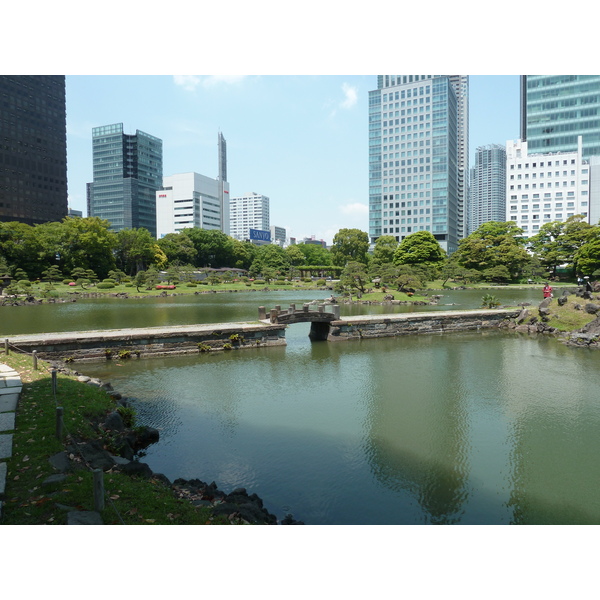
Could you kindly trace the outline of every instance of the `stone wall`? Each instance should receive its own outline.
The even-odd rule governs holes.
[[[420,334],[449,333],[456,331],[467,331],[500,327],[507,319],[513,319],[519,315],[520,309],[511,310],[501,309],[495,310],[439,312],[415,313],[406,313],[398,315],[383,315],[379,317],[365,316],[359,316],[331,322],[327,341],[333,341],[350,340]]]
[[[9,343],[15,350],[29,352],[36,350],[39,357],[43,359],[80,360],[97,360],[101,358],[127,358],[135,356],[179,354],[285,345],[285,325],[276,325],[237,323],[193,327],[151,328],[132,330],[111,330],[105,331],[61,333],[9,337]]]

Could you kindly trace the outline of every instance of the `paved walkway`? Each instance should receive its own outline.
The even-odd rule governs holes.
[[[12,456],[13,432],[15,428],[15,417],[16,409],[20,393],[22,389],[22,383],[19,374],[8,366],[0,363],[0,523],[2,519],[2,514],[7,475],[7,465],[6,460]]]

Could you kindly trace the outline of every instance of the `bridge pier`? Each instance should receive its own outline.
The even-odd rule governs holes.
[[[314,342],[315,341],[327,341],[329,334],[330,330],[330,326],[328,322],[311,321],[311,326],[309,334],[309,339]]]

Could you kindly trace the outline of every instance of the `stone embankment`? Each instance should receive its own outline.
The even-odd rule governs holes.
[[[45,487],[58,486],[66,479],[67,472],[83,468],[99,469],[103,471],[116,470],[129,475],[153,480],[170,488],[177,497],[187,500],[196,506],[209,506],[214,516],[224,516],[233,524],[278,524],[277,517],[266,510],[260,497],[256,494],[248,494],[245,488],[237,488],[229,493],[219,490],[215,482],[208,484],[198,479],[186,480],[181,478],[171,482],[165,475],[153,472],[148,464],[139,460],[139,452],[159,440],[159,431],[151,427],[127,424],[117,409],[107,415],[103,421],[92,423],[98,434],[98,438],[90,440],[72,440],[65,450],[51,457],[49,462],[57,472],[41,484]],[[113,397],[119,406],[128,408],[128,400],[112,389],[111,384],[74,372],[59,363],[53,363],[53,368],[76,378],[83,384],[97,386]],[[71,510],[68,514],[68,524],[103,524],[99,512]],[[287,514],[280,524],[303,524]]]
[[[501,327],[505,322],[518,316],[520,309],[482,309],[466,311],[440,311],[421,313],[406,313],[390,315],[364,315],[352,317],[344,317],[339,320],[331,322],[327,341],[353,340],[420,334],[440,334],[461,331],[469,331]]]

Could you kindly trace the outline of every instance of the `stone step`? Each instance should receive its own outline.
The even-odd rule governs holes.
[[[4,432],[11,431],[15,429],[15,412],[5,412],[0,414],[0,432]]]
[[[14,391],[9,394],[0,394],[0,413],[13,411],[16,411],[16,409],[19,397],[19,393]]]
[[[4,459],[12,457],[12,452],[13,434],[0,434],[0,459]]]
[[[19,375],[17,373],[16,375],[2,376],[0,378],[0,388],[9,388],[23,386]]]
[[[7,467],[7,463],[5,462],[0,462],[0,498],[4,498],[3,497],[5,493],[6,485]]]
[[[17,386],[13,387],[0,387],[0,396],[4,396],[14,394],[19,394],[22,390],[22,386]]]

